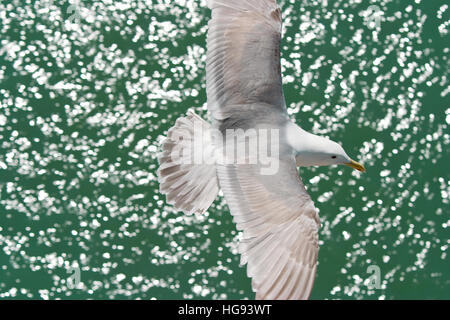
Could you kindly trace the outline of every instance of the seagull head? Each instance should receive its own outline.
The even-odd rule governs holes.
[[[335,165],[333,164],[341,165],[345,165],[350,167],[361,172],[365,172],[366,171],[364,166],[358,162],[350,158],[345,151],[341,145],[331,140],[321,137],[316,136],[319,138],[322,138],[320,144],[319,149],[316,156],[324,160],[325,165]]]
[[[340,144],[327,138],[312,134],[304,130],[295,124],[290,122],[286,128],[286,138],[288,143],[294,151],[296,161],[298,166],[317,166],[340,165],[345,165],[362,172],[366,172],[363,165],[350,158]]]

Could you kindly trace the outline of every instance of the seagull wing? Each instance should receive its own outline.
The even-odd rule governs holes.
[[[275,0],[209,0],[208,5],[212,10],[212,18],[209,23],[209,28],[207,40],[207,62],[206,67],[207,77],[206,81],[207,85],[208,108],[214,119],[222,120],[231,116],[235,113],[241,113],[256,108],[265,108],[285,110],[282,88],[280,58],[281,25],[281,12]]]
[[[219,181],[226,200],[238,229],[243,231],[243,238],[240,244],[241,264],[247,263],[247,275],[252,278],[252,286],[257,299],[307,299],[311,291],[316,271],[318,251],[318,230],[320,223],[317,211],[298,174],[293,156],[288,156],[280,159],[278,171],[275,175],[261,175],[261,166],[248,164],[238,165],[218,165],[217,170]]]

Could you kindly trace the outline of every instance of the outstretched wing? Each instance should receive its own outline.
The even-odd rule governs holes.
[[[222,120],[237,112],[243,112],[254,107],[261,108],[267,107],[285,109],[282,87],[280,59],[281,24],[281,12],[275,0],[209,0],[208,5],[212,10],[212,18],[209,23],[209,28],[207,42],[207,63],[206,67],[208,107],[213,117],[217,120]]]
[[[273,175],[261,175],[260,165],[218,165],[217,170],[219,181],[230,210],[238,229],[243,231],[243,239],[240,244],[241,264],[247,263],[247,275],[252,278],[252,287],[256,294],[256,299],[307,299],[311,291],[315,276],[318,252],[318,229],[320,225],[319,217],[312,201],[299,177],[293,155],[280,160],[277,173]]]

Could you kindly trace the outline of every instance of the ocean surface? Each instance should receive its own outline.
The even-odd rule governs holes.
[[[204,216],[188,216],[175,211],[158,192],[156,153],[167,130],[190,108],[206,117],[205,64],[207,23],[211,15],[204,0],[146,0],[60,1],[0,0],[0,299],[254,299],[251,283],[236,251],[238,235],[223,196],[218,198]],[[321,215],[319,265],[311,299],[450,299],[449,233],[450,229],[449,135],[450,113],[449,51],[450,11],[448,1],[402,0],[364,1],[360,0],[280,1],[284,22],[282,56],[284,90],[289,114],[305,129],[340,142],[351,157],[363,163],[368,171],[362,174],[345,167],[304,168],[299,171]]]

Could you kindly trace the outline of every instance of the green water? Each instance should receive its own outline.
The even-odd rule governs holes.
[[[255,298],[244,268],[240,267],[236,247],[238,235],[223,197],[218,198],[205,216],[186,216],[173,210],[158,192],[156,174],[158,146],[167,129],[191,107],[206,116],[205,71],[205,39],[210,12],[204,0],[126,0],[81,1],[78,7],[63,1],[10,1],[0,0],[0,298],[65,299],[152,299],[234,299]],[[343,167],[301,169],[301,175],[320,212],[322,223],[318,271],[312,299],[363,299],[450,298],[449,227],[449,126],[450,122],[449,44],[450,14],[446,1],[404,0],[364,1],[280,1],[284,16],[283,61],[284,87],[289,114],[305,129],[343,143],[348,154],[365,164],[368,173],[362,174]],[[378,5],[378,26],[365,21],[363,13],[371,5]],[[380,270],[380,288],[368,288],[371,265]]]

